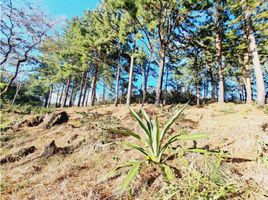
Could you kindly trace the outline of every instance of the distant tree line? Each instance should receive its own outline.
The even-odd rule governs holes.
[[[250,1],[246,0],[212,0],[206,1],[187,0],[103,0],[95,10],[86,10],[83,16],[74,18],[66,22],[61,32],[52,34],[56,22],[52,22],[46,14],[39,9],[28,3],[15,8],[12,0],[4,0],[1,6],[2,13],[1,24],[1,100],[16,103],[29,103],[49,107],[54,101],[55,107],[65,107],[94,105],[97,101],[102,103],[113,102],[116,106],[121,103],[129,105],[133,102],[144,103],[166,104],[190,101],[198,106],[203,102],[216,102],[235,101],[238,95],[240,102],[251,103],[254,99],[260,107],[265,104],[268,87],[268,74],[267,50],[268,43],[267,2],[259,0]]]

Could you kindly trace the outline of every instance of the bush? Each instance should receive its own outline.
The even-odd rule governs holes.
[[[171,144],[177,141],[192,140],[206,137],[208,134],[195,134],[191,135],[181,134],[181,133],[170,137],[167,133],[172,125],[185,109],[187,104],[183,106],[173,114],[171,118],[167,121],[162,130],[160,130],[157,116],[155,117],[154,122],[151,122],[150,118],[145,110],[141,109],[141,114],[147,123],[144,123],[138,114],[133,110],[129,108],[131,113],[134,118],[138,123],[143,131],[143,135],[135,133],[128,129],[125,130],[109,129],[109,131],[131,136],[139,141],[144,145],[140,146],[132,143],[122,143],[133,149],[138,151],[144,155],[144,160],[138,160],[128,161],[122,165],[118,166],[109,176],[113,174],[126,167],[129,168],[128,173],[122,183],[121,188],[122,192],[128,189],[129,186],[139,172],[141,168],[147,167],[150,165],[159,168],[165,181],[168,183],[172,182],[176,176],[173,171],[173,167],[169,166],[166,162],[168,158],[174,155],[173,152],[169,155],[163,156],[167,149],[171,149]],[[192,152],[195,149],[191,149]]]

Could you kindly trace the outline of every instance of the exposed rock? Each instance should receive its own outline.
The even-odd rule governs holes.
[[[47,114],[44,119],[43,121],[44,127],[48,129],[55,125],[57,125],[68,122],[69,118],[66,112],[64,111],[60,111],[62,112],[53,113],[50,115]]]
[[[73,145],[62,147],[57,147],[54,140],[49,143],[51,144],[46,145],[43,153],[41,156],[44,158],[48,158],[55,155],[55,154],[59,154],[66,155],[73,153],[75,149],[79,148],[85,141],[85,140],[80,141],[77,145]]]
[[[37,126],[42,123],[45,116],[37,116],[31,120],[28,124],[29,127],[32,127]]]
[[[9,129],[13,129],[13,127],[12,126],[8,126],[6,127],[0,128],[0,132],[5,132],[9,130]]]
[[[33,170],[35,173],[41,171],[42,169],[42,167],[33,165],[32,168],[33,166]]]
[[[42,155],[42,157],[47,158],[52,156],[58,152],[58,148],[55,144],[55,143],[54,139],[50,144],[46,145],[44,151]]]
[[[80,128],[82,126],[76,126],[73,124],[68,124],[68,127],[75,129],[76,128]]]
[[[15,162],[19,160],[23,157],[27,157],[26,156],[33,153],[36,149],[36,147],[34,146],[30,146],[32,147],[24,148],[20,149],[19,151],[13,154],[10,154],[6,156],[2,159],[0,160],[0,164],[4,164],[10,162]]]
[[[263,123],[265,124],[261,124],[263,125],[261,126],[263,131],[267,133],[268,133],[268,123]]]
[[[42,123],[45,117],[46,116],[35,116],[28,118],[17,124],[13,127],[13,131],[14,129],[15,131],[22,127],[26,127],[25,126],[29,127],[33,127],[37,126]]]
[[[71,143],[69,142],[73,141],[77,139],[79,135],[78,134],[74,134],[70,139],[69,141],[68,139],[68,143]]]

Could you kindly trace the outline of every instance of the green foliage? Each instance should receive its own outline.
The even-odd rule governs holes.
[[[264,113],[268,115],[268,106],[267,103],[264,107]]]
[[[135,161],[137,162],[133,162],[131,167],[129,171],[128,172],[128,173],[123,181],[122,185],[121,186],[121,191],[124,191],[128,189],[128,187],[130,184],[132,182],[139,172],[141,164],[143,163],[139,161]]]
[[[237,191],[235,185],[231,184],[226,184],[222,186],[217,185],[211,181],[209,177],[207,176],[202,176],[199,172],[195,171],[192,172],[188,174],[187,175],[187,179],[181,180],[181,183],[177,182],[166,187],[162,188],[162,189],[157,195],[154,199],[164,199],[166,200],[179,198],[180,199],[225,199],[232,196],[232,195],[237,193]],[[180,196],[177,195],[180,194]]]
[[[161,164],[160,166],[162,174],[163,174],[163,179],[164,177],[165,182],[170,183],[175,179],[175,175],[174,175],[172,170],[171,167],[165,164]]]
[[[222,112],[226,115],[230,114],[234,114],[236,112],[233,107],[228,107],[230,106],[225,107],[225,106],[219,111]]]
[[[144,134],[141,136],[129,130],[124,131],[124,132],[120,130],[119,133],[123,133],[132,136],[141,141],[144,145],[143,147],[135,146],[134,148],[138,150],[145,155],[147,160],[154,163],[161,163],[163,154],[168,147],[173,143],[177,141],[184,140],[189,140],[201,138],[208,136],[206,134],[184,135],[178,134],[167,139],[165,137],[167,133],[171,126],[181,114],[186,107],[188,105],[186,104],[173,114],[171,118],[167,121],[162,130],[160,130],[157,116],[155,117],[154,122],[151,122],[150,118],[146,112],[142,107],[141,113],[146,122],[146,125],[136,112],[130,108],[129,108],[132,115],[139,124]],[[133,143],[132,145],[126,144],[133,147]],[[113,132],[117,132],[115,129]]]
[[[75,112],[78,114],[82,115],[82,119],[81,122],[83,124],[88,124],[90,121],[90,117],[89,113],[85,112]]]
[[[54,108],[50,108],[38,107],[32,107],[31,112],[31,114],[39,114],[44,115],[42,114],[52,113],[54,110]]]
[[[10,104],[10,108],[9,108],[11,112],[17,113],[20,114],[30,114],[33,107],[30,105],[15,105],[11,106]]]
[[[127,129],[123,130],[113,129],[109,129],[110,132],[118,133],[131,136],[143,144],[142,146],[132,143],[122,142],[122,144],[126,145],[131,148],[138,151],[144,155],[144,159],[131,162],[127,162],[114,170],[112,174],[125,167],[129,167],[129,171],[123,182],[122,191],[125,191],[136,176],[138,174],[141,167],[145,167],[149,165],[154,165],[160,168],[165,181],[170,184],[175,178],[174,172],[170,166],[166,163],[166,159],[163,159],[163,155],[167,149],[170,149],[171,144],[177,141],[193,140],[206,137],[208,134],[192,134],[194,135],[179,134],[172,136],[166,137],[169,130],[172,125],[181,114],[188,104],[185,104],[171,116],[164,126],[162,130],[160,130],[159,123],[156,115],[153,123],[150,118],[144,109],[141,109],[141,116],[145,119],[146,123],[145,124],[138,114],[133,109],[129,107],[130,112],[133,117],[138,123],[143,131],[142,135]]]
[[[152,197],[155,199],[166,199],[164,200],[175,199],[227,199],[234,195],[239,194],[239,189],[236,183],[231,180],[225,179],[221,170],[219,163],[221,163],[222,159],[220,156],[216,156],[212,157],[204,158],[206,163],[210,163],[204,166],[206,170],[202,171],[193,165],[189,164],[194,161],[188,161],[186,158],[182,157],[179,158],[180,162],[180,171],[182,174],[182,179],[174,181],[170,184],[164,187]]]
[[[30,114],[44,114],[53,112],[54,109],[52,108],[37,107],[33,105],[28,104],[20,105],[11,105],[5,104],[5,109],[4,107],[5,112],[11,112],[16,113],[21,115]]]
[[[4,112],[1,108],[0,119],[0,130],[2,131],[8,128],[9,128],[12,123],[12,122],[6,114],[6,112]],[[2,137],[1,140],[2,142]]]

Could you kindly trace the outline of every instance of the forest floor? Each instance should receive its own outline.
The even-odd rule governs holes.
[[[138,132],[141,132],[137,124],[130,115],[126,106],[113,107],[111,104],[91,107],[57,109],[52,112],[66,111],[69,117],[67,122],[47,128],[41,124],[37,126],[23,124],[12,129],[2,131],[1,136],[1,199],[114,199],[118,199],[118,188],[124,176],[117,176],[106,181],[101,181],[102,177],[124,161],[136,159],[142,157],[135,151],[121,145],[112,143],[116,141],[122,141],[135,142],[134,138],[108,132],[106,128],[126,127]],[[226,199],[268,199],[268,116],[263,109],[250,105],[234,104],[230,103],[222,105],[214,103],[202,107],[188,106],[183,115],[172,127],[169,134],[184,132],[191,134],[198,133],[209,133],[209,138],[197,140],[195,145],[192,141],[182,142],[178,145],[189,147],[195,146],[212,150],[221,150],[227,152],[230,158],[228,162],[222,161],[220,167],[224,177],[228,177],[234,181],[239,191],[238,195],[226,197]],[[134,199],[156,199],[161,181],[146,187],[142,181],[136,180],[132,187],[140,190],[134,194]],[[153,105],[145,105],[145,109],[151,117],[157,113],[160,122],[165,122],[177,106],[166,106],[162,108],[157,108]],[[3,111],[1,116],[12,121],[31,119],[37,115],[23,115]],[[44,156],[43,151],[54,140],[58,150],[48,156]],[[20,152],[34,145],[34,150],[24,154]],[[198,156],[194,155],[189,159],[197,165]],[[134,110],[138,111],[141,105],[133,105]],[[185,195],[182,199],[187,199],[187,195]]]

